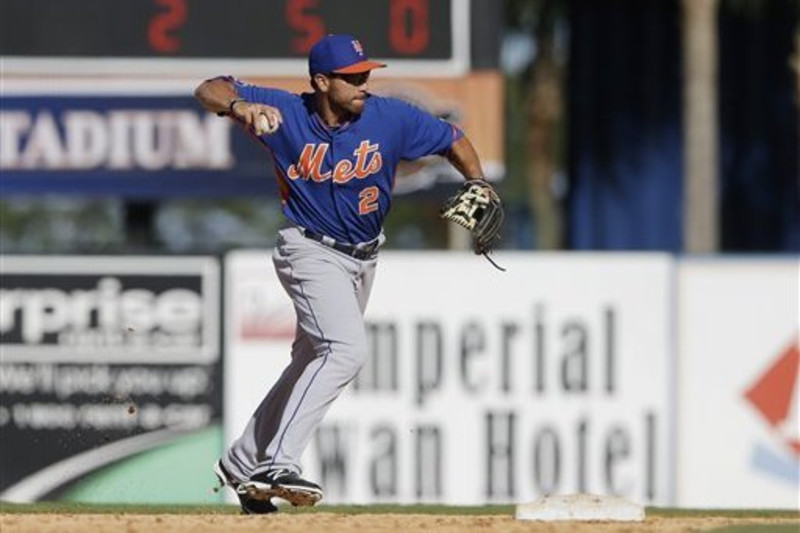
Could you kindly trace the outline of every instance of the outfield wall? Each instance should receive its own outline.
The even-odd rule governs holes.
[[[677,438],[678,505],[686,507],[747,508],[800,508],[800,348],[798,344],[799,320],[800,268],[797,260],[694,260],[679,262],[677,318],[679,327],[677,352],[679,356]]]
[[[472,254],[384,252],[366,316],[373,357],[328,414],[304,458],[305,473],[325,486],[327,503],[440,503],[463,505],[527,501],[548,493],[589,492],[615,494],[647,505],[732,508],[798,508],[800,453],[798,422],[798,310],[800,263],[797,259],[678,259],[666,254],[595,254],[497,253],[497,260],[509,269],[503,274]],[[92,502],[207,503],[217,501],[209,466],[240,430],[286,362],[295,326],[292,308],[277,280],[266,249],[197,257],[3,256],[0,307],[0,440],[3,460],[0,499],[13,501],[60,500]]]
[[[472,255],[446,253],[384,253],[367,312],[373,359],[329,411],[306,457],[306,474],[326,486],[328,502],[438,502],[457,505],[525,501],[547,492],[614,492],[639,501],[672,503],[671,435],[673,367],[669,311],[673,268],[668,256],[605,255],[573,257],[521,254],[502,255],[503,274]],[[229,440],[242,429],[264,391],[264,385],[274,380],[286,362],[293,331],[291,306],[270,266],[267,252],[236,252],[227,257],[227,342],[225,411]]]
[[[221,312],[220,260],[216,257],[96,256],[2,256],[0,268],[0,500],[18,502],[46,500],[144,503],[161,502],[182,503],[217,502],[221,499],[210,491],[210,478],[198,469],[198,461],[209,465],[220,451],[222,397],[220,316]]]
[[[383,253],[367,316],[374,358],[332,408],[305,458],[305,473],[325,484],[328,502],[438,502],[459,505],[528,500],[549,493],[591,492],[612,493],[649,505],[693,507],[798,508],[800,457],[798,442],[798,282],[800,263],[795,259],[737,259],[679,260],[661,254],[497,254],[509,272],[499,273],[472,256],[444,253]],[[226,391],[225,404],[227,440],[235,438],[264,392],[263,384],[275,378],[285,364],[294,328],[290,303],[273,272],[266,252],[234,252],[226,258],[227,280]],[[764,386],[756,386],[763,376],[773,376]]]

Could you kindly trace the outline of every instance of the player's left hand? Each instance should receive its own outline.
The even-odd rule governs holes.
[[[473,238],[473,248],[475,253],[484,255],[491,252],[499,237],[504,215],[503,205],[499,197],[491,185],[483,179],[472,179],[465,182],[458,192],[445,203],[440,212],[442,218],[460,225],[469,230]]]

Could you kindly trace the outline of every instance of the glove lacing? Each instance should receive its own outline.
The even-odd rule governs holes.
[[[490,257],[488,252],[484,252],[480,255],[482,255],[497,269],[503,272],[506,272],[506,269],[497,264],[494,260]]]

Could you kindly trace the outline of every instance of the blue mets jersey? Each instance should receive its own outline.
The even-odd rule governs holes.
[[[252,102],[277,107],[283,115],[283,124],[274,134],[260,136],[259,140],[272,152],[281,191],[284,215],[297,224],[341,242],[354,244],[373,240],[380,235],[384,219],[390,208],[396,170],[400,160],[413,160],[431,154],[443,154],[463,135],[459,129],[401,100],[372,95],[366,100],[362,114],[349,123],[335,128],[328,127],[314,110],[314,94],[308,93],[299,95],[276,89],[261,87],[235,81],[238,96]]]

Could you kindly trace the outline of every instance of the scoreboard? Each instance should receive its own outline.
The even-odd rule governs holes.
[[[235,75],[305,75],[306,55],[315,41],[329,33],[349,33],[359,38],[372,58],[387,60],[392,68],[385,70],[386,75],[459,76],[469,71],[470,43],[470,0],[54,0],[3,0],[0,4],[0,53],[5,74],[78,75],[126,74],[143,75],[193,75],[222,69]]]

